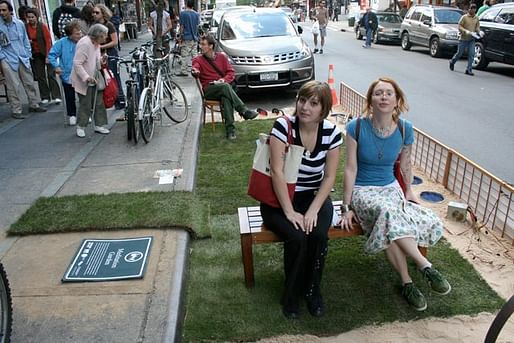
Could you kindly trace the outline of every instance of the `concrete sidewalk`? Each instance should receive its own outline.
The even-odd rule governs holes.
[[[193,78],[175,78],[187,95],[190,106],[188,120],[178,125],[166,119],[161,125],[157,124],[152,141],[148,145],[141,141],[137,146],[126,139],[126,122],[115,122],[121,111],[108,111],[111,133],[105,136],[93,133],[88,140],[89,127],[83,140],[75,136],[75,128],[63,125],[63,106],[49,105],[47,113],[35,114],[20,122],[10,118],[10,107],[0,104],[0,144],[2,151],[0,158],[0,228],[2,232],[0,255],[7,271],[12,289],[14,313],[13,342],[171,342],[180,339],[180,310],[189,236],[184,230],[141,230],[60,234],[23,237],[5,237],[5,232],[38,197],[94,193],[193,190],[201,117],[201,100]],[[125,238],[151,235],[154,239],[144,279],[126,281],[61,284],[61,278],[82,240],[86,238]],[[184,174],[171,185],[160,185],[153,177],[156,170],[182,168]],[[138,40],[124,42],[121,55],[125,54],[135,46],[151,38],[143,33]]]

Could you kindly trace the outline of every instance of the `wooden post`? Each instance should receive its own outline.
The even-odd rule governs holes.
[[[451,165],[452,160],[453,150],[448,149],[447,156],[445,164],[444,174],[442,182],[443,186],[447,189],[448,189],[448,182]]]

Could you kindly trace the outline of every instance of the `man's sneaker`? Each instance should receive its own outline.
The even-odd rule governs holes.
[[[49,100],[47,99],[43,99],[41,102],[41,104],[46,105],[50,104],[49,103]]]
[[[402,295],[413,308],[418,311],[424,311],[427,307],[426,299],[425,298],[423,294],[414,286],[412,282],[404,285],[402,291]]]
[[[467,75],[474,76],[474,73],[472,71],[468,70],[466,70],[465,73]]]
[[[84,128],[77,126],[76,131],[77,136],[81,138],[85,137],[85,132]]]
[[[103,134],[109,134],[110,132],[111,131],[106,128],[101,126],[95,126],[94,129],[95,132]]]
[[[259,113],[255,111],[249,110],[247,110],[242,113],[239,114],[246,120],[251,120],[257,117]]]
[[[69,119],[69,125],[72,126],[76,125],[76,116],[70,116]]]
[[[26,115],[22,113],[12,113],[12,118],[17,119],[23,119],[27,118],[27,115]]]
[[[452,71],[454,71],[454,62],[453,64],[450,60],[449,65],[449,69]]]
[[[36,107],[29,107],[29,112],[46,112],[47,110],[47,109],[40,106]]]
[[[323,49],[320,49],[319,54],[323,54]]]
[[[57,105],[61,104],[62,100],[59,98],[55,98],[52,102]]]
[[[319,51],[316,47],[313,52],[314,54],[317,53],[319,52],[317,51]]]
[[[437,294],[444,295],[448,294],[451,290],[451,286],[445,278],[435,269],[431,267],[426,267],[422,272],[424,277],[426,278],[432,290]]]
[[[227,139],[230,140],[236,140],[236,136],[235,133],[232,132],[227,134]]]

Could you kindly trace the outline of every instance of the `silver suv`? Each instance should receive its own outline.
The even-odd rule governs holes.
[[[255,8],[251,9],[226,12],[221,19],[218,31],[216,33],[216,39],[218,43],[216,49],[225,53],[228,57],[236,72],[236,84],[238,88],[298,88],[306,82],[315,78],[314,59],[310,49],[300,36],[302,29],[295,26],[284,11],[274,8]]]
[[[426,5],[417,5],[410,8],[405,17],[401,25],[401,45],[403,50],[410,50],[411,46],[416,45],[429,47],[431,57],[441,57],[444,50],[456,50],[458,43],[458,23],[464,12],[457,8]]]

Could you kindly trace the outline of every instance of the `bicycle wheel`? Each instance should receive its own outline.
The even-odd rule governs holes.
[[[10,339],[12,327],[12,306],[11,293],[10,289],[9,284],[5,270],[2,264],[0,262],[0,304],[1,308],[0,317],[0,343],[6,343],[10,342]]]
[[[173,81],[163,82],[163,98],[161,101],[161,105],[166,115],[174,122],[179,123],[185,121],[188,115],[188,105],[185,94],[178,84]]]
[[[127,105],[126,109],[127,119],[127,136],[128,140],[133,140],[136,145],[139,139],[139,126],[137,120],[136,114],[137,106],[136,85],[132,84],[129,88],[127,94]]]
[[[152,92],[150,88],[145,88],[142,93],[141,98],[139,104],[139,124],[141,136],[145,142],[145,143],[149,143],[153,136],[154,130],[154,119],[152,115]]]

